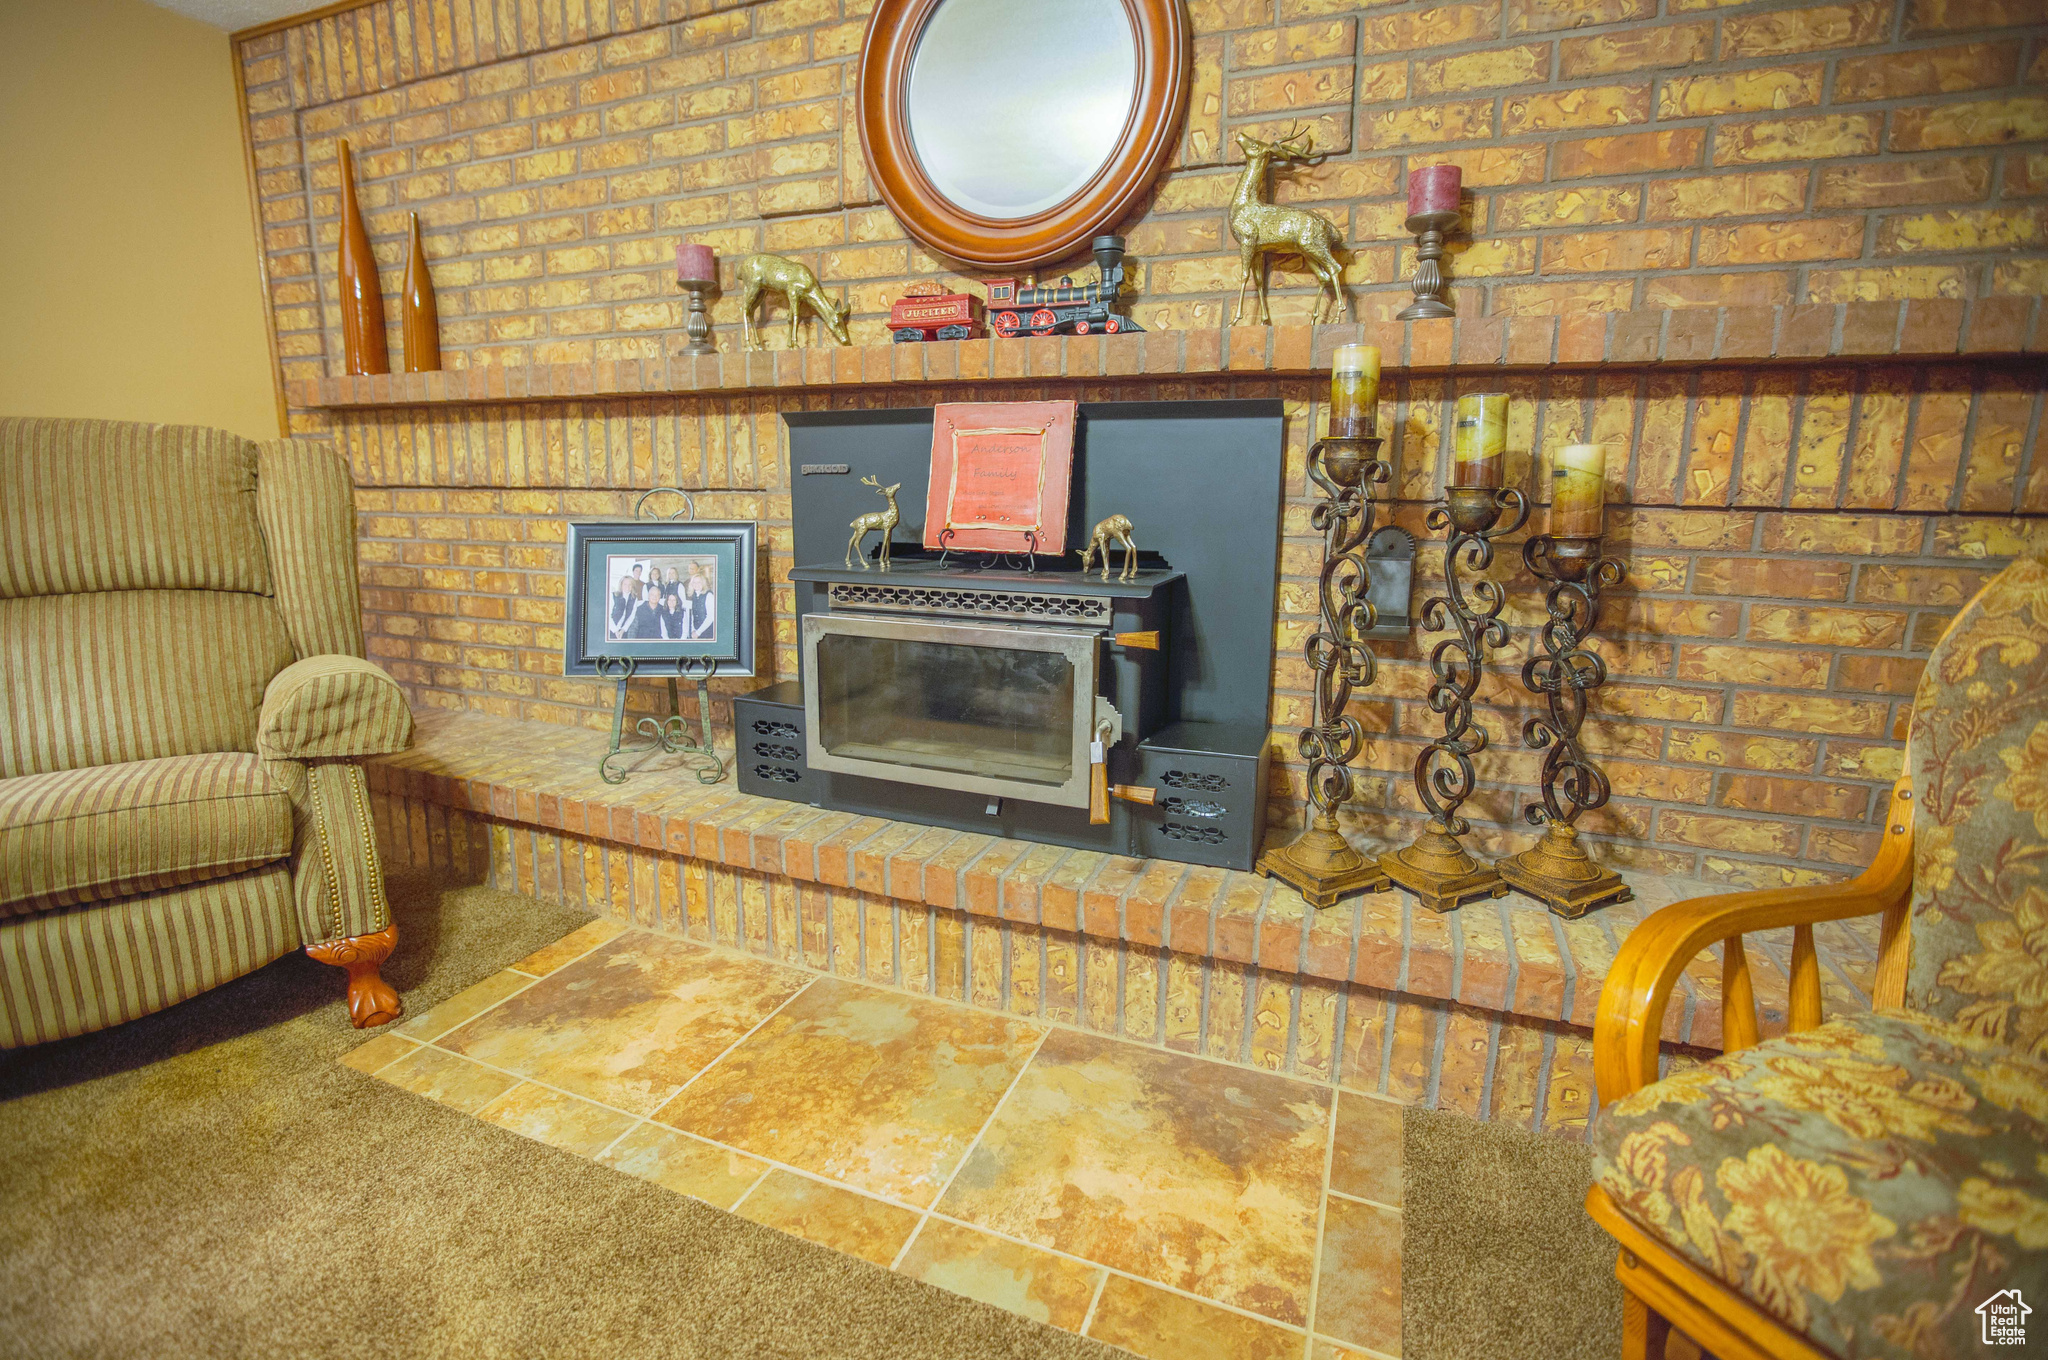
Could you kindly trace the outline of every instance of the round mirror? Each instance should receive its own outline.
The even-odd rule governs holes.
[[[964,211],[1000,220],[1021,219],[1055,206],[1082,190],[1111,157],[1129,121],[1138,75],[1135,36],[1121,0],[1040,0],[1025,6],[1010,0],[942,0],[917,40],[904,102],[909,133],[925,176],[939,193]]]
[[[859,71],[859,118],[863,147],[878,193],[913,237],[939,254],[987,268],[1013,268],[1065,259],[1084,252],[1092,237],[1113,230],[1144,194],[1172,148],[1185,102],[1188,40],[1184,0],[874,0]]]

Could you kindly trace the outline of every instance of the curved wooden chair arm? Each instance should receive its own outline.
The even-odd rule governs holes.
[[[1607,975],[1594,1021],[1596,1083],[1601,1104],[1616,1101],[1658,1079],[1659,1040],[1664,1010],[1679,976],[1702,950],[1721,940],[1728,944],[1723,964],[1724,1051],[1733,1051],[1756,1042],[1756,1023],[1742,934],[1788,926],[1795,927],[1789,1028],[1800,1031],[1820,1024],[1820,980],[1812,937],[1813,923],[1885,912],[1875,999],[1877,1005],[1898,1005],[1903,995],[1907,909],[1912,887],[1911,780],[1904,777],[1894,784],[1880,847],[1872,864],[1857,878],[1839,885],[1765,890],[1694,898],[1667,906],[1642,921],[1623,942]]]

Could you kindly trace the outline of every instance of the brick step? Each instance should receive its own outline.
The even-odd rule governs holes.
[[[1395,893],[1374,895],[1316,914],[1291,890],[1245,874],[1075,851],[838,814],[697,784],[689,774],[650,766],[616,787],[596,776],[602,734],[469,712],[423,714],[414,747],[371,764],[373,807],[387,864],[425,866],[688,938],[810,968],[1412,1102],[1428,1103],[1570,1137],[1580,1136],[1594,1103],[1590,1023],[1605,969],[1619,941],[1649,909],[1724,885],[1632,876],[1641,899],[1568,923],[1517,897],[1437,917]],[[1672,1008],[1672,1062],[1691,1063],[1719,1044],[1718,965],[1710,953],[1683,980],[1684,1003]],[[1862,1008],[1874,968],[1874,938],[1854,923],[1821,929],[1830,1011]],[[1783,1027],[1789,933],[1751,954],[1768,1032]]]
[[[1439,916],[1397,891],[1368,895],[1317,913],[1292,888],[1244,873],[1100,854],[838,813],[740,793],[730,781],[705,788],[686,773],[646,769],[620,786],[605,785],[595,771],[603,734],[470,712],[423,714],[413,749],[377,760],[369,770],[373,790],[599,845],[625,847],[817,887],[1072,933],[1082,938],[1452,1002],[1487,1011],[1590,1028],[1608,963],[1622,938],[1647,912],[1683,898],[1731,890],[1727,884],[1630,874],[1638,898],[1575,921],[1558,920],[1539,904],[1515,895]],[[1854,922],[1824,934],[1836,1009],[1862,1007],[1875,957],[1874,923]],[[1666,1040],[1711,1048],[1720,1044],[1718,962],[1704,955],[1686,980],[1687,1003],[1672,1008]],[[1758,984],[1766,1010],[1783,1011],[1782,978]]]

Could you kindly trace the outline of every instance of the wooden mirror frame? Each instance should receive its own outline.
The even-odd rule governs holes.
[[[1086,250],[1092,238],[1111,229],[1151,185],[1175,144],[1183,115],[1190,64],[1188,27],[1182,0],[1121,0],[1133,31],[1138,65],[1131,112],[1110,158],[1079,191],[1046,210],[1016,219],[993,219],[958,208],[932,185],[917,157],[910,134],[904,99],[912,57],[926,23],[942,0],[877,0],[863,41],[857,106],[863,150],[874,182],[885,203],[914,238],[943,255],[987,269],[1016,268],[1055,261]]]

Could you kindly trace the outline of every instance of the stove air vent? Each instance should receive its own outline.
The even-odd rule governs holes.
[[[1067,622],[1108,625],[1112,617],[1112,602],[1107,598],[1046,593],[1026,593],[954,587],[841,583],[829,585],[829,604],[835,610],[842,609],[914,613],[962,617]]]

